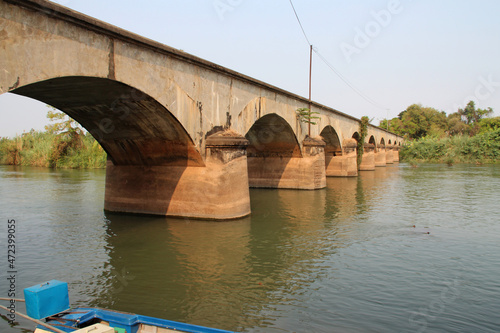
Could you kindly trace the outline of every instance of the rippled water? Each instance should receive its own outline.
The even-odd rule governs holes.
[[[7,220],[16,219],[16,292],[22,298],[22,289],[48,279],[60,279],[69,283],[72,306],[87,305],[104,307],[191,323],[245,332],[500,332],[500,207],[498,196],[500,185],[500,166],[465,166],[423,165],[417,168],[396,164],[373,172],[363,172],[358,178],[328,178],[328,189],[313,191],[271,190],[251,190],[252,216],[237,221],[215,222],[108,214],[103,213],[104,171],[54,170],[0,166],[0,254],[0,295],[7,295]],[[34,327],[31,323],[18,317],[19,325],[10,328],[4,315],[0,321],[0,332],[24,332]]]

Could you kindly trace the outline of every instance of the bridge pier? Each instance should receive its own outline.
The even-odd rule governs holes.
[[[326,177],[345,177],[356,176],[358,175],[357,168],[357,152],[356,154],[357,142],[353,139],[349,139],[344,141],[343,148],[343,152],[336,153],[340,155],[332,156],[325,156],[326,168]]]
[[[248,174],[250,187],[259,188],[301,189],[308,190],[313,190],[326,187],[325,159],[325,155],[324,151],[325,145],[324,141],[308,137],[303,141],[302,157],[288,156],[260,156],[248,157]]]
[[[392,146],[388,146],[390,147],[386,148],[386,164],[393,164],[394,162],[394,151]]]
[[[393,161],[395,162],[399,162],[399,155],[400,147],[395,147],[393,153]]]
[[[245,138],[221,132],[207,138],[205,167],[169,165],[165,166],[121,165],[114,165],[109,159],[107,164],[106,173],[105,210],[113,212],[159,215],[206,219],[230,219],[242,217],[250,214],[250,204],[246,149],[248,142]]]
[[[375,169],[375,147],[374,145],[369,143],[365,143],[364,146],[364,150],[361,163],[359,166],[359,170],[362,171],[374,171]]]
[[[385,167],[386,165],[386,152],[385,148],[378,148],[378,150],[375,154],[375,166],[378,167]]]

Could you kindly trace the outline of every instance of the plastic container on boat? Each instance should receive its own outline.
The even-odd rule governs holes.
[[[47,282],[23,289],[26,303],[27,315],[36,319],[43,319],[67,310],[70,308],[68,291],[68,286],[66,282],[56,280],[52,280]]]

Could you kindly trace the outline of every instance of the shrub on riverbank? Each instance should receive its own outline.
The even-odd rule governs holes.
[[[446,163],[450,164],[457,163],[478,163],[497,162],[500,158],[500,129],[485,132],[472,137],[459,135],[441,138],[427,137],[412,141],[403,147],[400,153],[400,160],[410,162],[414,161]]]
[[[106,154],[102,148],[89,133],[75,136],[62,136],[54,133],[35,131],[33,130],[28,133],[25,133],[12,139],[4,138],[0,139],[0,164],[46,167],[65,168],[104,168],[106,164]]]

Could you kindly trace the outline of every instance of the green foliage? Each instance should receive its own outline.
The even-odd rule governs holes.
[[[469,125],[472,124],[477,123],[482,119],[492,114],[493,113],[493,109],[491,107],[487,109],[477,109],[476,110],[474,101],[470,101],[464,109],[460,109],[459,108],[458,113],[462,118],[465,123]]]
[[[458,111],[447,116],[444,112],[417,104],[410,105],[406,110],[400,113],[397,117],[390,120],[385,119],[381,121],[379,126],[383,128],[389,128],[389,131],[403,136],[408,140],[414,140],[430,136],[438,138],[443,138],[447,136],[464,135],[472,136],[478,133],[483,133],[500,127],[500,120],[487,120],[492,118],[486,118],[493,113],[493,108],[481,109],[477,109],[474,102],[470,101],[464,109],[459,109]]]
[[[35,131],[33,130],[28,133],[25,133],[12,139],[4,138],[0,139],[0,164],[20,165],[29,166],[61,168],[105,168],[107,156],[102,148],[92,136],[88,133],[80,137],[81,143],[77,146],[71,143],[71,141],[65,141],[53,133]]]
[[[480,120],[478,126],[479,124],[479,134],[481,134],[492,131],[496,131],[496,130],[500,129],[500,117],[496,117],[492,118],[485,118]]]
[[[61,134],[65,134],[73,132],[76,132],[82,135],[83,131],[78,123],[73,119],[66,114],[56,110],[54,107],[48,105],[46,106],[50,109],[47,113],[46,117],[53,123],[45,126],[45,130],[50,133]]]
[[[364,144],[366,137],[368,133],[368,124],[370,123],[370,119],[366,116],[363,116],[359,125],[359,139],[357,142],[357,161],[358,169],[361,164],[364,151]]]
[[[300,108],[296,110],[297,118],[300,122],[308,123],[314,125],[318,124],[313,120],[316,119],[320,119],[320,117],[316,116],[313,115],[316,114],[321,114],[318,112],[312,111],[308,108]]]
[[[500,129],[489,131],[472,137],[459,135],[441,138],[430,137],[422,138],[410,142],[401,149],[400,156],[401,161],[416,161],[446,163],[450,165],[457,163],[475,163],[496,162],[500,157]]]

